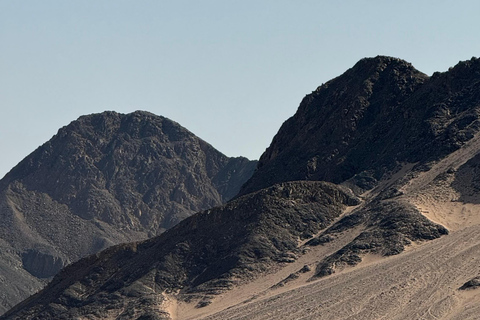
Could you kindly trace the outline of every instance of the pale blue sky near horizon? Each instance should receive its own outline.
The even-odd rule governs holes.
[[[123,113],[144,110],[173,119],[228,156],[244,156],[257,160],[269,144],[283,122],[294,114],[302,98],[323,83],[341,74],[363,57],[386,55],[402,58],[430,76],[435,71],[444,71],[459,62],[480,54],[480,44],[478,40],[480,1],[365,1],[288,1],[284,0],[126,1],[0,0],[0,178],[32,151],[48,140],[63,126],[83,115],[111,110]]]

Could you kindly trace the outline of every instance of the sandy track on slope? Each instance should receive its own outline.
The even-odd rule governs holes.
[[[450,186],[455,178],[453,175],[434,180],[434,181],[424,186],[416,192],[412,194],[407,194],[404,198],[418,208],[421,213],[431,220],[444,226],[451,231],[460,230],[463,228],[475,225],[480,225],[480,199],[476,199],[475,203],[469,203],[460,201],[461,195]],[[468,181],[457,180],[457,183],[468,184]]]
[[[309,248],[310,249],[306,254],[302,255],[294,262],[288,264],[279,270],[269,274],[263,275],[254,281],[234,288],[215,298],[211,305],[200,309],[196,308],[194,303],[187,303],[179,302],[173,319],[178,320],[193,320],[222,310],[247,301],[253,301],[278,294],[306,284],[307,279],[311,277],[318,261],[342,248],[360,234],[363,228],[357,228],[345,233],[335,235],[337,239],[329,243]],[[312,269],[312,271],[301,275],[298,279],[288,283],[285,286],[275,289],[270,288],[283,280],[291,274],[297,271],[308,264]]]
[[[428,171],[420,174],[411,180],[401,189],[405,195],[402,197],[417,207],[421,213],[431,220],[435,222],[443,225],[451,231],[460,230],[466,227],[476,225],[480,225],[480,197],[477,193],[469,197],[472,203],[460,201],[462,195],[451,186],[453,182],[464,186],[464,189],[469,189],[470,180],[473,177],[468,177],[464,174],[460,175],[453,174],[465,163],[479,153],[480,147],[480,136],[477,135],[463,147],[436,164]],[[454,170],[448,175],[447,173],[450,168]]]
[[[466,291],[458,291],[459,287],[472,278],[480,274],[480,226],[474,226],[419,246],[415,246],[405,253],[400,255],[373,261],[369,263],[363,263],[356,267],[286,292],[256,301],[236,306],[201,319],[249,320],[272,319],[370,319],[450,319],[454,320],[467,319],[480,319],[480,290]]]

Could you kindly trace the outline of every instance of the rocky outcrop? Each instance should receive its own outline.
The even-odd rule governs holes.
[[[40,278],[48,278],[52,277],[59,271],[67,264],[61,257],[51,254],[32,249],[27,249],[22,255],[22,264],[24,269],[34,276]]]
[[[480,277],[476,277],[468,281],[459,288],[459,290],[465,290],[478,289],[480,286]]]
[[[448,234],[448,230],[444,227],[429,220],[425,217],[411,204],[396,200],[386,200],[382,201],[375,201],[343,218],[319,236],[311,240],[306,244],[313,245],[322,244],[325,240],[334,241],[335,235],[345,232],[351,232],[353,228],[362,227],[362,232],[355,239],[333,254],[322,259],[317,265],[315,276],[320,277],[329,275],[345,266],[354,266],[362,261],[361,256],[370,253],[386,256],[396,255],[404,251],[406,245],[410,245],[413,241],[432,240]]]
[[[11,277],[0,284],[0,292],[6,287],[14,287],[23,292],[27,282],[24,270],[39,279],[34,290],[38,290],[43,284],[45,278],[51,277],[66,264],[115,244],[145,239],[161,233],[195,212],[221,204],[237,193],[240,187],[252,174],[257,162],[243,158],[229,158],[172,120],[145,112],[138,111],[130,114],[107,112],[81,117],[60,130],[50,141],[41,146],[10,171],[0,182],[0,238],[14,255],[22,270],[18,277]],[[17,295],[10,300],[7,296],[4,301],[10,307],[20,301]],[[0,260],[0,267],[10,262]]]

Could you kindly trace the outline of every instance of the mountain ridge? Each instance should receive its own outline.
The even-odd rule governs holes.
[[[155,299],[143,303],[135,299],[137,295],[128,290],[122,290],[124,284],[137,292],[143,292],[145,288],[154,285],[158,292],[175,292],[179,290],[186,301],[193,300],[201,306],[209,303],[210,295],[214,296],[240,282],[247,280],[268,266],[278,263],[287,263],[295,256],[293,252],[285,256],[284,250],[294,250],[297,236],[307,237],[326,226],[335,216],[340,214],[342,206],[357,204],[357,199],[345,189],[329,183],[317,182],[291,182],[274,186],[231,201],[226,205],[201,212],[182,222],[162,235],[144,242],[117,246],[83,259],[67,268],[54,279],[50,285],[62,292],[62,288],[78,293],[67,294],[54,303],[64,304],[72,301],[79,309],[92,307],[92,303],[101,310],[99,317],[105,317],[109,310],[119,310],[123,308],[117,304],[119,295],[126,298],[133,297],[132,304],[122,317],[136,317],[138,312],[150,315],[159,301]],[[54,308],[44,312],[43,317],[58,317]],[[282,225],[287,222],[293,226],[291,230],[282,231]],[[73,309],[65,318],[78,316]],[[90,280],[84,280],[84,276],[91,278],[91,271],[97,275]],[[90,283],[96,287],[87,289],[84,283]],[[100,301],[100,297],[105,297],[100,305],[93,301]],[[70,278],[68,274],[77,274],[75,279]],[[146,276],[143,272],[146,268],[150,270]],[[151,271],[155,275],[151,284]],[[285,210],[290,210],[290,214],[285,216]],[[83,288],[93,291],[80,292]],[[120,263],[124,258],[130,261]],[[118,268],[123,264],[127,269]],[[82,296],[90,297],[83,301]],[[292,202],[296,202],[297,206],[292,206]],[[47,305],[51,302],[47,297]],[[223,246],[217,247],[218,242]]]

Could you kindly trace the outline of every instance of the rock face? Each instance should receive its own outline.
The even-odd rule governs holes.
[[[436,73],[430,78],[401,59],[380,56],[361,60],[342,75],[324,84],[303,99],[295,115],[284,123],[275,137],[271,145],[261,157],[255,175],[242,187],[241,195],[279,182],[297,180],[320,180],[341,183],[349,180],[362,189],[370,189],[388,172],[394,169],[400,163],[426,163],[440,158],[456,150],[479,130],[480,60],[476,59],[460,63],[446,73]]]
[[[243,158],[228,158],[178,124],[168,119],[145,112],[136,112],[126,115],[113,112],[106,112],[82,117],[63,128],[49,141],[36,150],[8,173],[0,182],[0,237],[15,255],[24,270],[39,279],[51,277],[68,263],[117,243],[146,239],[159,234],[195,212],[221,204],[237,193],[241,185],[252,175],[256,162]],[[42,280],[31,281],[19,275],[1,283],[0,292],[4,287],[32,287],[38,290],[43,284]],[[0,308],[4,311],[18,301],[7,297]]]
[[[56,255],[55,253],[51,254],[41,252],[33,249],[30,249],[25,251],[22,255],[22,264],[24,269],[34,276],[38,278],[46,278],[53,277],[62,267],[66,265],[66,261]]]
[[[460,63],[447,72],[428,77],[404,61],[387,56],[361,60],[343,75],[328,82],[306,97],[293,117],[286,121],[261,159],[256,170],[237,196],[224,205],[199,212],[157,237],[146,241],[116,246],[81,260],[63,269],[45,289],[9,311],[2,319],[68,319],[82,317],[93,319],[181,319],[183,315],[174,315],[170,307],[177,301],[190,303],[190,309],[207,307],[215,302],[215,296],[237,286],[261,279],[260,284],[272,281],[265,274],[286,276],[267,290],[286,286],[295,281],[322,281],[331,274],[350,266],[357,266],[368,253],[377,257],[399,255],[409,244],[423,245],[426,241],[448,236],[446,227],[427,219],[428,212],[421,205],[439,201],[448,202],[452,209],[444,216],[430,215],[448,222],[459,211],[459,219],[478,224],[478,217],[469,218],[461,205],[452,202],[479,199],[475,183],[480,153],[479,119],[480,109],[480,60],[476,59]],[[244,160],[234,160],[228,165],[214,172],[213,185],[230,196],[236,192],[225,181],[237,181],[234,172],[243,175],[244,170],[233,167]],[[321,305],[315,303],[314,311],[318,316]],[[263,294],[256,291],[249,298],[254,299]],[[329,300],[328,304],[342,304]]]

